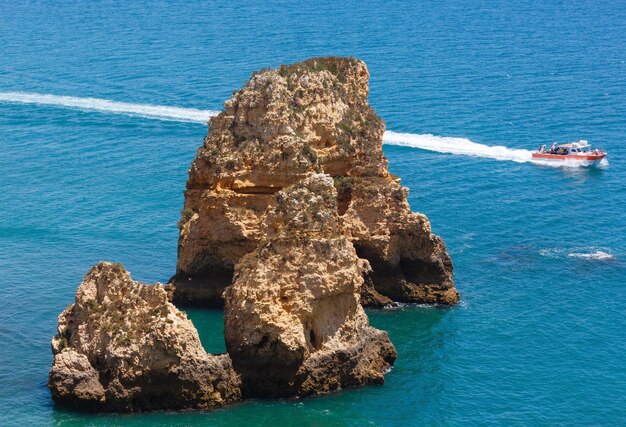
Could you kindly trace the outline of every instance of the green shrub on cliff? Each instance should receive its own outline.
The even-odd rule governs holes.
[[[348,176],[334,176],[333,181],[334,185],[338,193],[341,194],[351,190],[354,186],[356,182],[356,178]]]
[[[336,76],[341,83],[346,83],[346,70],[350,67],[356,68],[358,60],[354,58],[338,57],[326,57],[310,59],[299,63],[288,65],[281,65],[278,69],[278,74],[288,79],[289,79],[292,74],[300,75],[307,73],[323,71],[327,71]]]
[[[186,208],[181,211],[181,218],[178,222],[178,228],[181,229],[192,217],[194,213],[193,209]]]

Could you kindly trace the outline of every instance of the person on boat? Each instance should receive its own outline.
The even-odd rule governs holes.
[[[550,154],[556,154],[556,149],[557,143],[555,143],[557,142],[553,143],[550,149]]]

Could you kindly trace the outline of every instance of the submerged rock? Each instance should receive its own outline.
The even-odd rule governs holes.
[[[190,168],[180,229],[177,272],[172,282],[176,285],[175,300],[187,304],[222,305],[222,291],[232,283],[235,266],[244,255],[253,251],[267,236],[265,216],[275,203],[275,193],[317,171],[331,175],[338,190],[337,211],[359,256],[370,261],[372,272],[366,273],[363,302],[369,305],[385,305],[393,300],[407,302],[454,304],[460,299],[452,281],[452,264],[442,240],[431,233],[430,224],[424,215],[412,213],[406,200],[407,191],[387,170],[387,162],[382,151],[384,124],[367,102],[369,73],[364,63],[354,58],[317,58],[299,63],[257,73],[225,104],[225,111],[211,119],[209,132]]]
[[[197,332],[185,315],[170,303],[168,292],[161,284],[147,285],[132,280],[129,273],[119,264],[100,262],[87,273],[77,291],[75,302],[60,314],[57,334],[52,341],[54,360],[48,383],[55,401],[83,409],[111,411],[129,411],[158,409],[213,408],[240,399],[240,381],[232,366],[229,355],[208,355],[202,347]]]
[[[364,273],[370,270],[369,263],[359,258],[344,229],[337,213],[337,194],[330,175],[313,174],[277,194],[275,205],[265,218],[267,239],[256,249],[242,258],[235,269],[234,284],[225,290],[225,335],[227,348],[236,370],[241,374],[244,395],[267,397],[315,395],[351,386],[384,382],[383,375],[392,365],[396,357],[396,352],[386,333],[371,327],[360,303],[360,293]]]

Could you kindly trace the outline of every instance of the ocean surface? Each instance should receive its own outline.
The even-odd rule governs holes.
[[[328,426],[405,425],[626,425],[626,6],[623,1],[346,1],[333,3],[270,1],[72,2],[0,1],[0,425],[182,425]],[[368,312],[373,325],[388,331],[400,355],[384,386],[371,386],[313,399],[247,402],[213,412],[157,413],[121,415],[75,413],[53,405],[46,383],[52,359],[49,343],[60,311],[71,302],[83,275],[97,260],[121,261],[139,281],[166,281],[176,270],[177,227],[189,165],[207,130],[205,122],[255,70],[324,55],[351,55],[366,61],[370,71],[370,102],[387,124],[385,152],[391,169],[410,190],[411,207],[429,216],[434,231],[444,237],[454,262],[456,283],[463,303],[450,309],[411,306]],[[539,145],[583,139],[609,151],[608,163],[597,169],[543,166],[530,162],[530,151]],[[225,351],[221,311],[189,310],[207,352]]]

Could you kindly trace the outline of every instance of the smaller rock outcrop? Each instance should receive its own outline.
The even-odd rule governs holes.
[[[313,174],[276,194],[275,205],[266,216],[267,239],[255,250],[242,258],[235,268],[234,283],[225,290],[225,335],[227,348],[235,368],[242,375],[242,391],[245,396],[277,397],[314,395],[352,386],[384,382],[383,375],[392,365],[396,357],[396,352],[386,333],[371,327],[360,302],[360,294],[364,273],[370,270],[369,262],[359,258],[339,219],[337,211],[337,194],[330,175]]]
[[[430,222],[425,215],[411,211],[407,199],[408,189],[400,185],[399,179],[384,178],[334,177],[340,201],[349,200],[344,210],[340,209],[341,217],[359,256],[368,260],[373,270],[366,278],[366,284],[363,288],[363,304],[369,306],[383,306],[393,301],[448,305],[456,304],[459,300],[459,294],[453,284],[453,266],[444,242],[440,237],[432,233]]]
[[[186,315],[169,302],[168,292],[162,284],[147,285],[132,280],[130,274],[119,264],[101,262],[92,267],[77,290],[75,302],[61,313],[58,324],[58,333],[52,340],[54,360],[48,383],[55,401],[79,408],[104,411],[129,411],[161,409],[212,408],[240,399],[240,379],[233,369],[228,355],[209,355],[202,348],[197,331]]]

